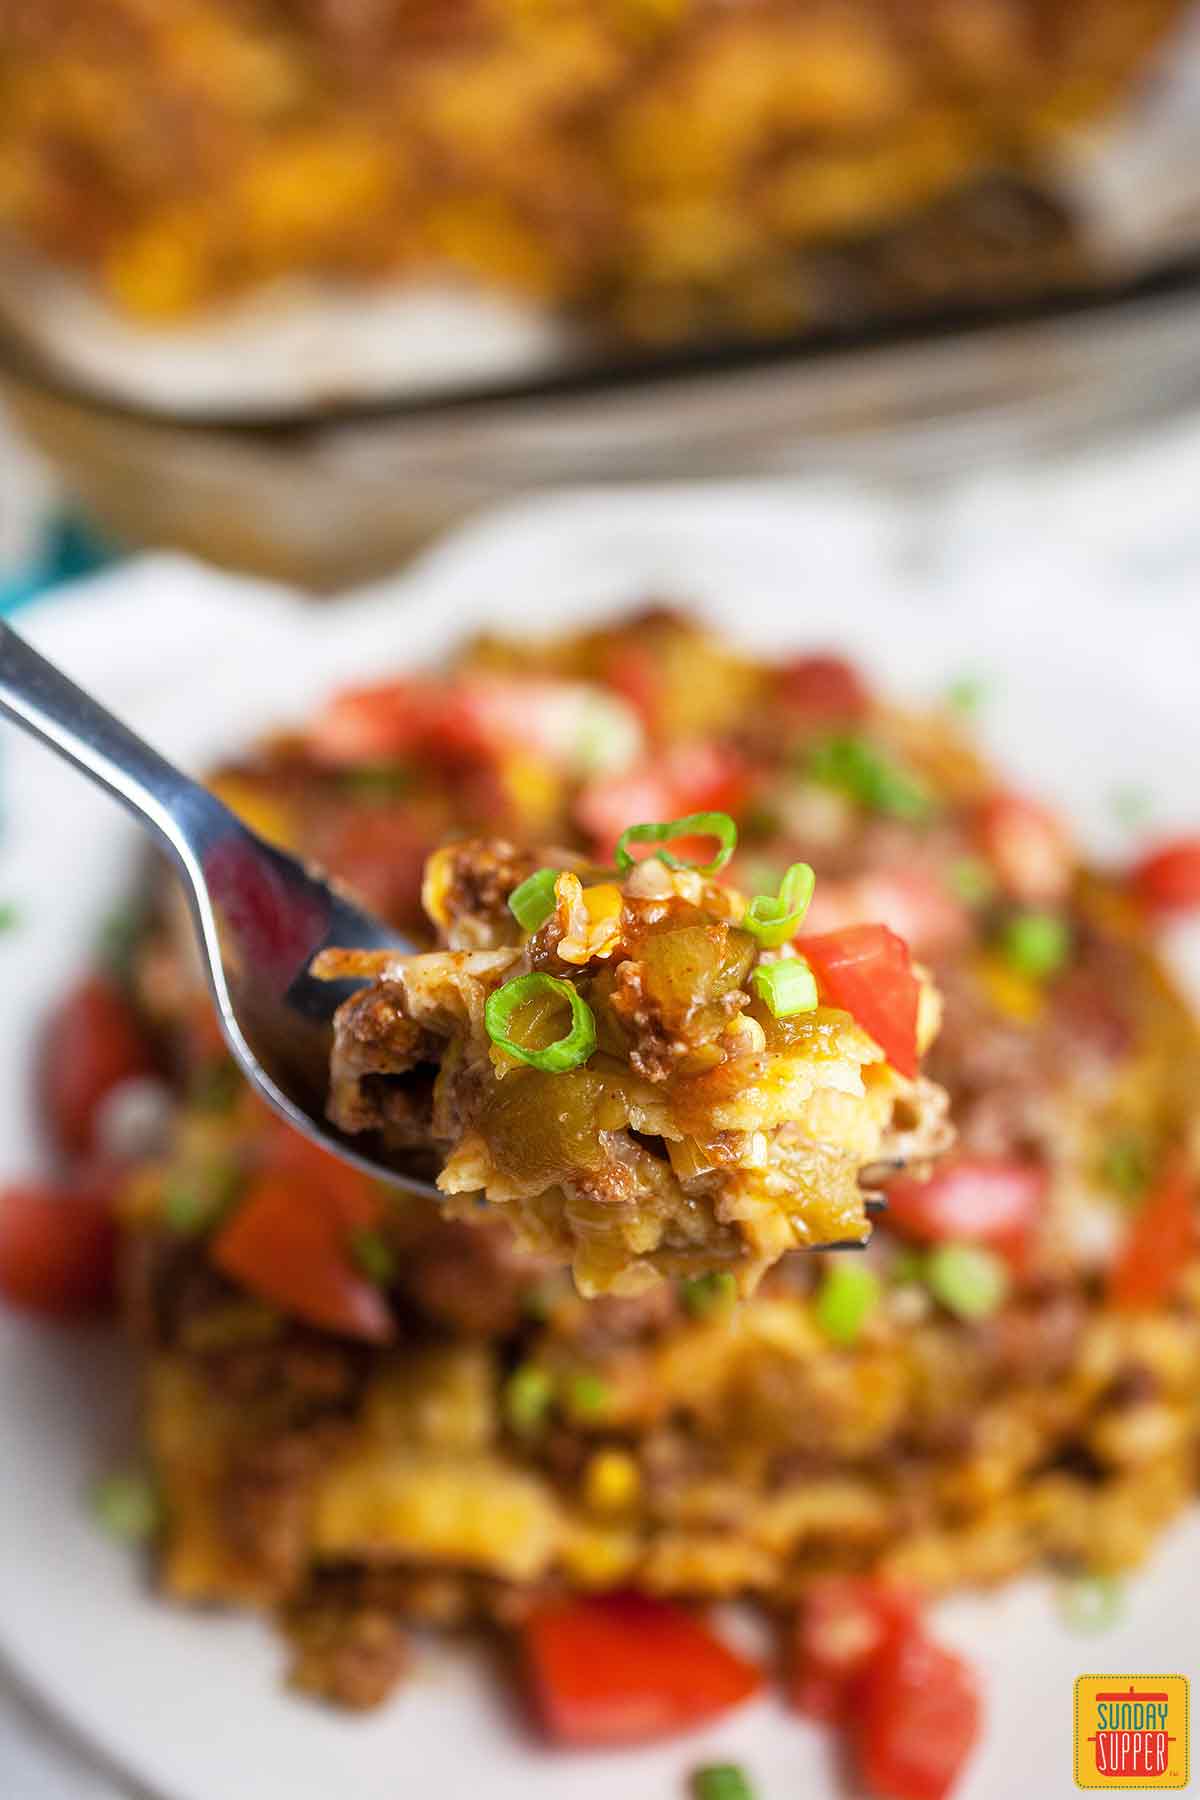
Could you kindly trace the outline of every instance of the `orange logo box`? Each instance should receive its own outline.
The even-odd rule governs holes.
[[[1074,1776],[1077,1787],[1088,1789],[1119,1789],[1147,1791],[1185,1788],[1189,1779],[1189,1691],[1187,1678],[1177,1675],[1084,1675],[1077,1678],[1074,1691]]]

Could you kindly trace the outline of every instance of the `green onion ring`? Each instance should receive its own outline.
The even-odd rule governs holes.
[[[760,893],[753,897],[741,922],[744,929],[752,934],[763,948],[778,948],[796,934],[808,909],[815,886],[815,875],[810,865],[798,861],[788,868],[780,884],[778,896]]]
[[[731,859],[737,844],[737,827],[730,814],[715,811],[694,813],[670,821],[640,823],[626,829],[619,837],[615,851],[616,866],[623,874],[633,868],[636,860],[626,847],[632,843],[649,843],[660,844],[691,836],[711,836],[718,840],[720,847],[716,856],[708,863],[700,864],[677,860],[668,850],[655,851],[656,856],[669,868],[675,870],[691,870],[705,876],[714,875]]]
[[[489,997],[485,1009],[485,1027],[492,1041],[517,1059],[544,1072],[563,1073],[585,1062],[596,1048],[596,1027],[593,1012],[570,982],[539,971],[515,978],[494,991]],[[540,994],[554,994],[566,1001],[571,1011],[571,1027],[566,1035],[541,1049],[531,1050],[519,1044],[508,1035],[508,1025],[518,1007]]]
[[[510,894],[507,903],[510,911],[523,930],[531,933],[536,931],[550,915],[555,905],[555,886],[560,870],[543,866],[522,882]]]

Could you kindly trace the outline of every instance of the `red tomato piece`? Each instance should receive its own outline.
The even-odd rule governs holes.
[[[210,1248],[213,1262],[229,1277],[271,1303],[323,1329],[379,1343],[394,1336],[394,1323],[383,1293],[356,1270],[350,1258],[350,1234],[356,1225],[371,1223],[357,1201],[348,1209],[345,1196],[322,1175],[316,1180],[304,1166],[293,1169],[282,1167],[259,1176],[230,1220],[217,1233]]]
[[[384,761],[416,753],[427,739],[443,697],[443,684],[419,678],[345,690],[332,698],[308,727],[308,744],[314,755],[324,762],[340,767]]]
[[[924,1244],[959,1239],[986,1246],[1020,1263],[1044,1203],[1049,1177],[1044,1166],[1007,1159],[965,1156],[938,1167],[926,1182],[903,1176],[887,1186],[887,1225],[902,1235]]]
[[[967,910],[934,873],[916,867],[882,870],[854,879],[818,881],[805,922],[805,929],[819,935],[857,924],[879,922],[888,926],[918,954],[935,955],[962,945],[971,937],[971,919]]]
[[[918,1073],[917,1027],[919,983],[913,972],[908,947],[894,932],[882,924],[864,924],[824,935],[797,939],[798,946],[815,973],[823,1000],[848,1012],[878,1045],[897,1072],[914,1079]]]
[[[22,1308],[62,1318],[83,1316],[105,1309],[113,1297],[117,1237],[111,1208],[109,1186],[101,1176],[83,1175],[75,1185],[31,1181],[10,1186],[0,1194],[0,1291],[9,1302]]]
[[[827,1722],[848,1722],[854,1711],[861,1680],[873,1659],[893,1632],[912,1629],[918,1617],[917,1597],[906,1591],[866,1577],[832,1576],[815,1581],[808,1590],[796,1622],[788,1687],[789,1702],[799,1711]]]
[[[349,1230],[370,1229],[378,1223],[381,1207],[378,1189],[367,1174],[298,1132],[267,1107],[265,1102],[260,1102],[265,1124],[262,1164],[269,1172],[287,1175],[292,1181],[321,1190],[327,1204],[339,1212],[343,1224]]]
[[[524,1640],[538,1714],[548,1734],[558,1743],[585,1746],[632,1744],[668,1736],[698,1724],[744,1701],[762,1685],[762,1670],[728,1646],[692,1614],[664,1601],[631,1593],[617,1593],[549,1604],[535,1611],[524,1625]]]
[[[650,763],[644,763],[618,777],[605,777],[585,786],[577,797],[575,810],[579,824],[593,840],[594,853],[599,861],[610,861],[618,837],[630,825],[683,817],[692,812],[715,810],[737,811],[745,802],[750,787],[750,773],[741,754],[718,742],[700,741],[672,746]]]
[[[604,674],[606,685],[632,705],[647,731],[652,734],[657,731],[661,708],[662,678],[658,660],[653,651],[643,644],[623,641],[614,646],[605,663]]]
[[[49,1018],[41,1054],[41,1097],[49,1128],[57,1147],[73,1157],[94,1150],[96,1115],[104,1098],[123,1081],[148,1074],[153,1065],[136,1017],[120,990],[109,979],[96,975],[84,979],[68,992]]]
[[[1063,900],[1070,891],[1073,873],[1075,848],[1059,818],[1041,804],[1019,794],[1002,792],[989,796],[980,809],[976,821],[979,843],[1002,888],[1019,900],[1031,905],[1052,904]]]
[[[815,654],[798,658],[782,666],[778,672],[777,691],[783,702],[813,719],[850,721],[860,719],[869,708],[870,696],[860,674],[850,662],[836,655]]]
[[[1131,1310],[1152,1308],[1169,1296],[1183,1266],[1193,1252],[1195,1242],[1196,1210],[1195,1176],[1181,1157],[1168,1165],[1137,1213],[1109,1275],[1109,1296],[1117,1306]]]
[[[1134,890],[1147,906],[1161,911],[1188,911],[1200,907],[1200,837],[1178,839],[1164,844],[1141,858],[1132,871],[1131,878]]]
[[[889,1636],[866,1672],[861,1686],[856,1722],[857,1749],[864,1787],[879,1800],[946,1800],[979,1735],[983,1708],[976,1679],[961,1657],[931,1641],[918,1626]]]

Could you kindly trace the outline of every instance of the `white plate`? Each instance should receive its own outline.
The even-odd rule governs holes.
[[[968,531],[946,567],[917,572],[906,515],[858,497],[712,491],[565,500],[518,511],[469,531],[399,582],[340,608],[303,608],[276,591],[233,582],[166,558],[124,568],[24,617],[27,632],[168,752],[196,766],[271,721],[295,715],[338,679],[428,656],[470,624],[561,624],[649,593],[690,596],[753,643],[847,643],[900,692],[931,693],[964,669],[996,677],[985,734],[1020,772],[1069,806],[1101,851],[1120,845],[1106,805],[1114,786],[1151,783],[1163,822],[1195,821],[1199,733],[1192,700],[1198,638],[1193,610],[1165,599],[1137,607],[1082,554],[1068,511],[1059,545],[998,551]],[[119,1354],[99,1338],[45,1329],[9,1315],[0,1322],[0,1650],[61,1716],[123,1768],[169,1800],[387,1800],[426,1789],[448,1800],[558,1800],[568,1783],[576,1800],[682,1800],[685,1771],[713,1758],[745,1762],[763,1800],[838,1793],[829,1742],[768,1698],[698,1735],[654,1750],[580,1757],[537,1750],[492,1671],[432,1646],[395,1702],[370,1719],[345,1718],[290,1697],[280,1685],[282,1652],[265,1623],[174,1611],[148,1593],[128,1556],[93,1528],[81,1494],[128,1432],[128,1382]],[[1195,1619],[1200,1608],[1200,1534],[1194,1517],[1172,1533],[1131,1595],[1123,1623],[1098,1641],[1073,1638],[1059,1624],[1045,1583],[943,1608],[941,1626],[983,1670],[989,1699],[987,1736],[958,1800],[1062,1795],[1070,1790],[1071,1682],[1079,1671],[1195,1671]],[[28,1075],[38,1015],[80,961],[106,905],[127,886],[137,834],[115,809],[33,744],[4,733],[7,835],[0,853],[0,897],[19,906],[24,923],[0,941],[0,1176],[18,1173],[37,1157]]]

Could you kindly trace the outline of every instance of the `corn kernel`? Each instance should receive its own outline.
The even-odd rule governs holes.
[[[294,841],[295,827],[291,809],[274,797],[262,791],[256,784],[235,776],[221,776],[211,783],[211,790],[243,823],[268,841],[282,848],[289,848]]]
[[[1000,958],[985,954],[976,961],[975,970],[977,978],[991,1004],[1002,1014],[1020,1024],[1032,1023],[1040,1014],[1044,1005],[1044,996],[1039,984],[1013,969]]]
[[[623,1511],[636,1500],[640,1487],[640,1477],[636,1460],[626,1451],[611,1449],[598,1452],[591,1457],[585,1469],[584,1482],[584,1499],[589,1508],[595,1512],[610,1513]]]

